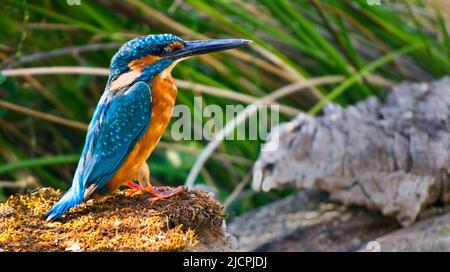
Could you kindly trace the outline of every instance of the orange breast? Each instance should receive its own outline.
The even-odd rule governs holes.
[[[148,158],[160,140],[166,129],[172,116],[173,110],[175,103],[177,91],[174,79],[170,75],[170,73],[163,73],[154,78],[151,83],[152,97],[152,113],[149,126],[145,134],[137,143],[134,148],[130,153],[125,161],[113,177],[108,184],[110,191],[114,191],[122,184],[128,181],[137,179],[142,165]]]

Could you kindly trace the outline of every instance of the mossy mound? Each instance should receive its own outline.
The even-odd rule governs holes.
[[[222,206],[206,192],[186,190],[172,197],[165,199],[161,199],[153,203],[148,201],[149,195],[141,192],[130,194],[123,192],[117,192],[111,195],[94,199],[71,209],[56,222],[47,222],[44,218],[45,212],[51,208],[62,195],[62,192],[49,188],[42,188],[23,195],[13,195],[4,203],[0,203],[0,251],[188,251],[195,250],[202,235],[221,235],[224,215]]]

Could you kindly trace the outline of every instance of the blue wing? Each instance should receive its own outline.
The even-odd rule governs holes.
[[[89,127],[84,148],[77,168],[71,188],[51,210],[46,213],[47,220],[53,220],[57,218],[70,208],[82,202],[84,198],[84,193],[89,186],[93,185],[93,191],[101,190],[118,170],[136,144],[142,137],[146,131],[150,122],[151,116],[151,89],[145,82],[137,82],[127,89],[113,94],[110,92],[103,95],[95,112]]]

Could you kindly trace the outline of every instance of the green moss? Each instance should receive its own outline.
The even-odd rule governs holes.
[[[44,213],[52,207],[61,196],[63,192],[48,188],[43,188],[26,194],[12,196],[4,203],[0,204],[0,251],[191,251],[199,244],[198,239],[204,232],[220,234],[224,215],[222,206],[208,194],[204,192],[186,190],[172,197],[159,200],[153,203],[148,201],[149,195],[140,192],[132,194],[118,192],[109,196],[96,198],[70,210],[56,222],[48,222],[44,220]]]

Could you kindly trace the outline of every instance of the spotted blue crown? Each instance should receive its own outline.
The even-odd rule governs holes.
[[[133,39],[124,44],[113,57],[111,61],[110,68],[110,79],[128,71],[128,64],[132,61],[151,54],[156,48],[170,44],[176,42],[185,43],[182,39],[174,35],[170,34],[160,34],[156,35],[151,35],[139,37]]]

